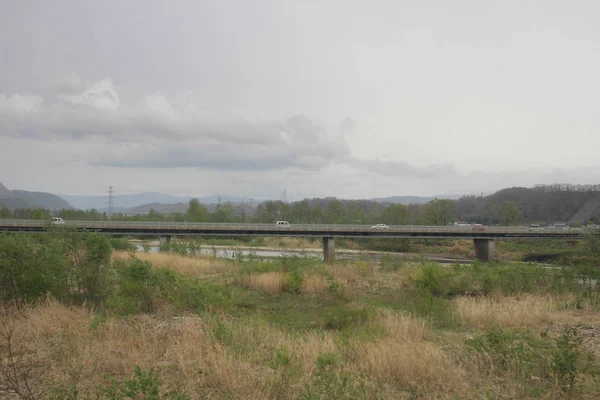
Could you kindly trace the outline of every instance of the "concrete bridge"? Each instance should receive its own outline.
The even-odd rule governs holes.
[[[169,243],[172,236],[251,236],[308,237],[322,237],[324,260],[328,262],[333,261],[335,254],[335,237],[354,238],[400,238],[443,239],[472,239],[474,242],[476,258],[482,261],[488,261],[493,257],[494,241],[498,239],[551,239],[574,240],[583,238],[591,232],[584,228],[574,228],[560,229],[556,228],[532,229],[525,227],[487,227],[485,231],[474,230],[469,226],[390,226],[386,229],[375,229],[369,225],[335,225],[313,224],[293,224],[289,226],[278,226],[274,224],[161,222],[88,221],[66,221],[64,225],[53,225],[41,220],[0,220],[0,232],[46,232],[53,228],[65,227],[81,231],[90,231],[113,235],[144,235],[160,237],[161,243]]]

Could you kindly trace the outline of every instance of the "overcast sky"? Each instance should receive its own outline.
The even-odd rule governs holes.
[[[455,0],[405,1],[293,0],[101,1],[0,1],[0,181],[12,189],[41,190],[64,194],[103,195],[111,185],[117,194],[156,191],[178,195],[232,195],[278,199],[285,189],[289,198],[328,196],[363,198],[397,195],[432,195],[488,192],[510,186],[530,186],[540,183],[600,183],[600,1]]]

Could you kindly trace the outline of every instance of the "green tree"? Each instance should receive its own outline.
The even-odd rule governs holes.
[[[13,218],[13,214],[11,210],[5,206],[0,209],[0,218],[5,219],[9,219]]]
[[[311,223],[321,224],[325,222],[325,219],[324,214],[322,208],[318,207],[315,207],[315,208],[311,210]]]
[[[350,224],[366,224],[366,216],[363,210],[358,203],[352,203],[348,205],[346,222]]]
[[[268,201],[266,203],[262,204],[257,208],[257,212],[260,218],[263,223],[273,223],[279,218],[280,202]]]
[[[411,217],[408,209],[405,205],[401,204],[391,204],[386,207],[381,215],[381,221],[387,224],[392,225],[406,225],[410,223]]]
[[[305,199],[292,205],[293,219],[292,217],[293,222],[302,223],[309,223],[311,220],[311,211],[308,200]]]
[[[188,209],[186,213],[186,217],[187,221],[194,222],[207,222],[209,214],[207,210],[200,202],[198,198],[192,198],[189,202]]]
[[[522,221],[523,217],[523,213],[520,211],[515,203],[510,201],[506,201],[496,206],[496,213],[502,225],[506,226],[517,225]]]
[[[48,211],[44,209],[40,208],[39,208],[35,210],[34,210],[31,215],[31,218],[37,220],[45,220],[49,218],[50,216]]]
[[[216,222],[235,222],[235,210],[233,206],[230,202],[223,204],[218,204],[215,211],[213,215],[213,220]]]
[[[282,203],[280,207],[280,216],[281,220],[285,220],[287,221],[291,220],[292,215],[293,217],[291,207],[287,204],[286,203]]]
[[[151,221],[161,221],[164,219],[163,215],[156,211],[155,209],[151,208],[148,214],[148,220]]]
[[[455,217],[455,205],[454,201],[447,199],[433,199],[424,205],[420,211],[419,218],[422,224],[439,226],[448,225]]]
[[[330,224],[338,224],[343,222],[344,216],[344,210],[343,203],[339,200],[334,198],[330,200],[327,206],[325,213],[326,222]]]

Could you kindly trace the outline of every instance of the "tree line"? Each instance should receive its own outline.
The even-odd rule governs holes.
[[[106,213],[101,213],[96,210],[69,210],[65,209],[54,212],[42,209],[25,209],[11,210],[7,208],[0,209],[0,217],[4,219],[28,219],[45,220],[55,215],[67,220],[86,220],[97,221],[104,220],[135,221],[249,223],[274,223],[278,220],[285,220],[291,223],[312,224],[355,224],[359,225],[383,223],[390,225],[445,225],[455,222],[457,217],[456,202],[448,199],[434,199],[423,205],[384,204],[372,201],[344,200],[334,198],[326,199],[307,199],[289,204],[281,201],[268,201],[261,203],[252,210],[229,203],[219,204],[212,213],[197,199],[190,199],[186,213],[160,213],[153,209],[147,214],[128,215],[116,213],[109,217]]]
[[[505,189],[488,196],[464,196],[456,200],[434,199],[425,204],[398,204],[384,203],[368,200],[346,200],[335,198],[307,199],[291,203],[280,201],[265,201],[252,208],[245,204],[222,203],[217,205],[212,212],[196,198],[189,201],[187,212],[160,213],[153,209],[145,214],[130,215],[115,213],[110,216],[96,210],[61,210],[53,212],[42,209],[22,209],[12,210],[5,207],[0,207],[0,218],[33,219],[44,220],[55,214],[66,220],[98,220],[188,222],[263,223],[273,223],[278,220],[307,224],[348,224],[367,225],[381,223],[392,225],[445,225],[458,221],[504,226],[533,223],[548,224],[559,221],[565,222],[575,216],[579,216],[579,223],[600,223],[600,191],[595,191],[595,185],[574,185],[569,191],[567,186],[555,185],[542,187]]]

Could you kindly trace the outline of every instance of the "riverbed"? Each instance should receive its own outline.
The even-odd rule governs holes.
[[[226,258],[230,259],[239,257],[256,259],[257,260],[266,260],[281,257],[290,257],[295,256],[319,259],[323,260],[323,254],[321,249],[314,248],[292,249],[285,249],[269,247],[222,246],[210,245],[194,249],[199,255],[214,256],[220,258]],[[380,263],[383,256],[388,256],[398,260],[411,261],[418,259],[425,259],[444,264],[458,263],[463,264],[473,263],[473,260],[467,259],[462,259],[448,258],[432,255],[427,255],[415,253],[398,253],[378,251],[372,251],[345,249],[336,249],[335,256],[337,260],[362,260]],[[133,240],[129,242],[136,246],[138,251],[159,252],[158,242],[144,242]]]

